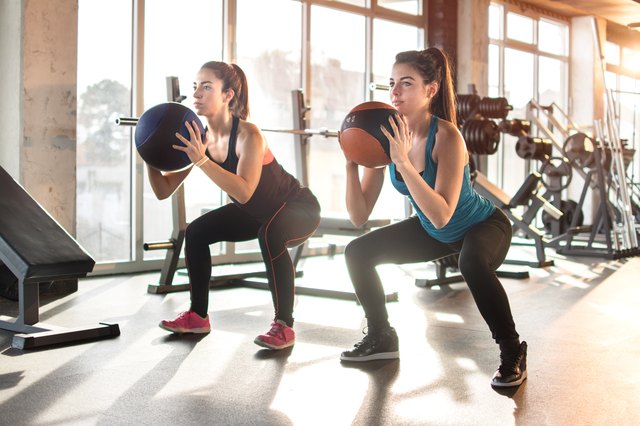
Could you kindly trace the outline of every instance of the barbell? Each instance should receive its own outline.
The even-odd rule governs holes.
[[[308,135],[310,136],[315,135],[327,137],[338,137],[338,130],[331,130],[327,128],[311,129],[272,129],[264,128],[260,130],[266,132],[282,133],[298,135]],[[134,117],[118,117],[115,121],[117,125],[126,126],[134,126],[138,124],[139,119]]]
[[[317,135],[327,137],[338,137],[338,131],[330,130],[326,128],[314,129],[272,129],[262,128],[261,131],[267,132],[284,133],[298,135]]]

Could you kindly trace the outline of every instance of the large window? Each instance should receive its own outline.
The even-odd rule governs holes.
[[[78,80],[77,91],[78,103],[77,126],[77,239],[98,262],[129,261],[132,256],[132,179],[130,129],[115,126],[117,116],[131,116],[132,0],[80,0],[78,7]]]
[[[417,27],[376,18],[373,23],[374,30],[373,34],[372,67],[373,82],[388,84],[396,54],[401,51],[423,49],[424,31]],[[404,199],[391,184],[387,174],[379,201],[376,205],[372,214],[378,217],[395,219],[404,217],[406,213]],[[372,100],[390,103],[390,92],[386,90],[376,90]]]
[[[349,108],[367,100],[388,101],[388,92],[368,90],[370,81],[386,83],[396,51],[423,48],[422,1],[348,0],[331,2],[304,0],[79,0],[78,171],[78,238],[103,267],[95,271],[126,272],[160,264],[164,251],[142,252],[142,242],[167,240],[173,232],[171,200],[157,200],[150,189],[143,164],[132,145],[135,128],[115,125],[116,117],[136,117],[152,106],[167,101],[166,77],[178,77],[184,106],[192,107],[192,84],[199,67],[208,60],[236,62],[246,73],[249,84],[251,120],[263,129],[291,128],[293,124],[292,91],[302,89],[310,110],[307,117],[312,128],[338,129]],[[318,196],[325,214],[347,216],[344,201],[344,158],[336,139],[316,136],[309,141],[308,184]],[[227,197],[199,170],[194,170],[184,184],[187,222],[227,202]],[[301,154],[292,135],[264,131],[268,144],[278,160],[288,171],[302,179],[300,167]],[[257,244],[251,242],[211,247],[218,260],[227,262],[256,259]],[[398,196],[384,187],[382,198],[373,214],[378,217],[403,217],[405,208],[400,199],[384,202]]]
[[[511,118],[526,118],[526,105],[534,96],[535,85],[534,80],[535,75],[534,54],[516,49],[506,48],[504,52],[504,63],[503,96],[507,98],[513,109],[510,113]],[[509,135],[503,135],[502,148],[502,176],[510,177],[502,181],[502,187],[507,194],[515,194],[528,172],[523,166],[523,160],[517,156],[515,150],[516,138]]]
[[[608,40],[605,45],[605,57],[607,70],[606,77],[606,88],[610,90],[614,101],[615,115],[618,121],[620,139],[626,147],[635,151],[626,170],[631,182],[633,182],[632,194],[636,203],[640,202],[640,79],[637,78],[638,60],[640,53],[636,50]]]
[[[238,0],[237,6],[236,61],[246,74],[249,86],[251,115],[250,120],[263,129],[282,129],[291,128],[293,119],[291,91],[302,87],[302,49],[302,8],[301,3],[288,0]],[[295,142],[291,135],[273,132],[264,132],[268,144],[279,163],[291,173],[301,178],[300,172],[297,168]],[[257,240],[235,244],[234,249],[236,253],[244,252],[259,251]],[[278,10],[278,19],[266,19],[274,10]],[[256,32],[262,36],[256,38]]]
[[[292,90],[302,88],[302,3],[289,0],[263,0],[259,2],[252,0],[239,0],[237,12],[237,62],[245,72],[250,85],[251,120],[264,129],[277,129],[290,128],[292,124]],[[270,147],[280,163],[293,174],[299,174],[294,156],[293,136],[274,132],[264,132]],[[278,10],[278,20],[263,19],[274,10]],[[261,37],[256,37],[255,33],[260,33]]]
[[[313,127],[325,127],[338,129],[348,110],[360,103],[370,99],[368,85],[366,47],[366,21],[363,16],[323,7],[312,7],[311,36],[311,75],[312,83],[311,114]],[[345,167],[344,156],[335,139],[314,138],[311,148],[310,185],[319,198],[325,215],[346,216],[345,199]],[[398,51],[421,49],[423,45],[423,31],[417,27],[381,19],[373,19],[371,71],[374,82],[388,84],[392,64]],[[399,218],[405,214],[403,200],[391,186],[387,178],[380,200],[372,213],[372,217]],[[389,103],[389,91],[373,91],[373,99]],[[344,30],[339,32],[327,33],[326,28],[333,25]]]
[[[354,14],[328,8],[313,6],[312,10],[311,31],[311,77],[312,81],[311,104],[311,127],[324,127],[338,129],[342,120],[351,107],[364,101],[366,95],[365,28],[366,22],[364,17]],[[313,138],[310,153],[310,186],[316,194],[325,213],[334,214],[345,210],[344,183],[344,159],[336,139]],[[343,29],[340,31],[325,31],[331,26]]]
[[[510,119],[525,119],[527,104],[532,98],[542,105],[556,104],[567,112],[568,74],[568,24],[563,21],[523,11],[506,3],[491,3],[489,7],[489,19],[488,28],[490,41],[488,55],[488,77],[489,97],[505,97],[513,108],[508,117]],[[497,155],[489,157],[487,173],[490,179],[497,183],[509,194],[514,194],[524,180],[526,176],[535,166],[517,156],[515,149],[516,138],[508,135],[504,135]]]
[[[186,96],[183,104],[192,108],[193,101],[192,92],[196,73],[205,62],[222,59],[222,0],[190,0],[186,1],[164,0],[145,1],[144,18],[144,110],[167,100],[166,76],[178,77],[181,95]],[[157,200],[150,187],[144,172],[143,209],[143,241],[160,241],[169,239],[172,232],[172,204],[167,200]],[[221,191],[198,169],[191,172],[184,185],[186,220],[190,221],[201,215],[204,210],[220,206],[224,201]],[[202,25],[193,25],[183,26],[179,24],[193,21],[195,10],[199,16],[207,16]],[[145,258],[164,258],[164,251],[145,252]],[[212,251],[217,251],[221,247],[215,246]]]

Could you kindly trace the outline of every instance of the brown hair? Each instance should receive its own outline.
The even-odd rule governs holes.
[[[453,87],[452,75],[447,55],[439,48],[432,47],[425,50],[419,51],[408,51],[397,53],[395,60],[395,64],[407,64],[415,68],[421,75],[425,84],[434,82],[438,84],[438,90],[430,105],[431,113],[456,125],[456,100]]]
[[[222,90],[225,91],[231,89],[234,91],[234,96],[229,105],[231,112],[241,119],[246,120],[249,115],[248,86],[247,80],[245,75],[241,68],[236,64],[228,64],[224,62],[216,61],[211,61],[202,65],[201,69],[208,69],[212,71],[218,79],[222,80],[223,84]]]

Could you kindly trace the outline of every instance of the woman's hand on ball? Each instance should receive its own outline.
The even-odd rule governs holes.
[[[194,163],[196,163],[206,156],[206,146],[202,142],[202,136],[198,127],[195,122],[190,123],[186,120],[185,124],[190,136],[188,140],[176,131],[175,136],[185,145],[173,145],[174,149],[185,152],[189,158]]]
[[[399,114],[394,114],[389,117],[389,121],[392,132],[391,134],[384,126],[381,126],[382,133],[387,137],[389,141],[390,155],[392,162],[398,165],[409,161],[408,153],[412,145],[412,135],[408,128],[405,117]]]

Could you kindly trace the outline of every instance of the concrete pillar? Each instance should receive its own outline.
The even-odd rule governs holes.
[[[570,103],[569,114],[578,125],[591,130],[594,120],[604,118],[604,99],[603,95],[604,85],[599,54],[595,40],[593,26],[593,17],[577,17],[571,19],[571,44],[572,48],[570,56]],[[606,37],[606,20],[596,19],[603,49]]]
[[[457,51],[456,90],[458,94],[471,94],[470,85],[475,85],[478,95],[482,97],[488,95],[488,47],[489,43],[488,30],[488,11],[490,0],[458,0],[457,25]],[[475,158],[475,165],[478,170],[487,173],[488,168],[488,156],[482,155]]]
[[[488,31],[488,11],[490,0],[458,0],[457,63],[457,91],[461,94],[469,94],[468,86],[474,83],[480,96],[487,96],[488,92],[488,46],[489,42]]]
[[[596,134],[593,125],[595,120],[603,119],[605,113],[604,104],[604,83],[601,64],[597,47],[593,25],[593,17],[577,17],[571,19],[571,44],[572,48],[570,56],[570,100],[568,113],[575,123],[587,133]],[[600,197],[598,191],[592,191],[591,196],[585,200],[583,211],[585,218],[585,223],[592,223],[600,205]],[[568,198],[578,201],[583,183],[581,179],[574,179],[567,191]],[[604,50],[606,36],[606,20],[596,19],[601,46]]]
[[[0,4],[0,77],[0,130],[0,164],[14,179],[18,180],[20,175],[20,151],[22,106],[22,63],[21,59],[22,43],[22,28],[23,2],[15,0],[6,1],[2,0]]]
[[[3,78],[0,83],[8,86],[0,101],[2,138],[0,157],[0,162],[51,215],[71,234],[75,236],[76,210],[76,109],[78,0],[10,0],[0,2],[0,59]]]

